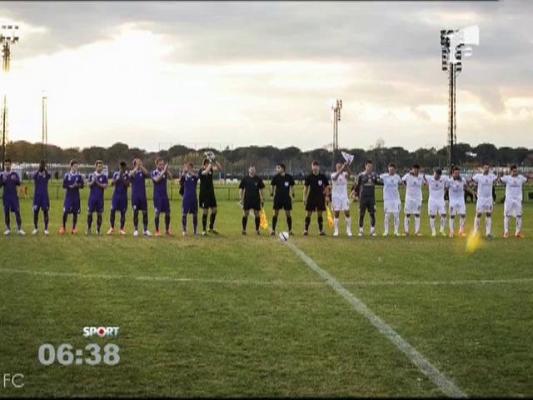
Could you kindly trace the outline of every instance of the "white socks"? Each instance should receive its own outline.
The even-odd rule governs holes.
[[[522,229],[522,217],[521,215],[516,217],[516,233],[520,233]]]
[[[347,217],[345,218],[346,226],[346,231],[349,236],[353,235],[352,234],[351,225],[351,221],[352,223],[351,217]]]
[[[386,212],[385,214],[384,221],[384,235],[388,235],[389,229],[389,223],[390,213]]]
[[[415,232],[417,235],[420,231],[420,216],[415,216]]]
[[[504,216],[504,233],[508,233],[509,231],[509,223],[510,217],[508,216]]]

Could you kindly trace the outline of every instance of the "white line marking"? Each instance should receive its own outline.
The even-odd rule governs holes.
[[[242,280],[193,278],[162,276],[142,276],[110,274],[87,274],[72,272],[39,271],[4,268],[0,268],[0,273],[11,274],[20,274],[49,277],[58,277],[88,279],[102,279],[106,280],[121,279],[127,279],[141,281],[189,283],[224,284],[230,285],[285,286],[324,286],[324,281],[289,281],[273,280],[269,281],[247,280]],[[512,284],[533,283],[533,278],[516,278],[514,279],[476,280],[436,281],[361,281],[357,282],[353,281],[339,282],[344,286],[356,286],[360,287],[379,286],[418,286],[477,285],[500,284]]]
[[[358,298],[346,289],[331,275],[320,267],[317,263],[291,242],[283,242],[312,270],[318,274],[334,291],[348,301],[357,312],[363,316],[383,335],[388,339],[416,365],[421,372],[425,375],[445,394],[450,397],[459,398],[464,398],[468,396],[457,386],[434,366],[420,353],[410,344],[404,339],[390,326],[370,309]]]

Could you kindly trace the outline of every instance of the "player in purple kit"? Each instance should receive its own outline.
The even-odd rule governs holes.
[[[180,193],[181,191],[183,196],[182,209],[182,227],[184,237],[187,233],[187,215],[192,213],[193,219],[193,229],[194,235],[197,235],[198,215],[198,201],[196,192],[197,184],[199,179],[198,175],[193,172],[193,164],[190,162],[184,165],[184,172],[180,179]]]
[[[162,236],[159,229],[160,217],[161,212],[165,214],[165,233],[169,236],[172,234],[170,230],[170,203],[167,190],[167,180],[173,178],[168,168],[168,164],[165,164],[164,160],[158,157],[155,162],[156,168],[151,175],[153,182],[153,199],[155,214],[155,236]]]
[[[104,191],[108,185],[108,177],[103,171],[104,166],[102,160],[97,160],[95,164],[95,171],[89,176],[88,183],[90,190],[88,204],[87,227],[87,234],[90,235],[91,233],[93,218],[93,213],[97,213],[97,227],[96,231],[97,235],[100,235],[104,208]]]
[[[127,165],[125,161],[121,161],[119,171],[114,172],[111,183],[114,188],[110,217],[110,223],[111,227],[106,234],[110,235],[114,233],[115,223],[115,217],[117,209],[120,213],[120,235],[126,235],[125,227],[125,223],[128,199],[127,197],[127,193],[130,182],[130,178],[126,169]]]
[[[46,168],[46,164],[44,160],[40,160],[39,169],[34,173],[33,178],[35,187],[34,192],[33,206],[34,214],[34,229],[31,234],[36,235],[38,232],[38,223],[39,211],[42,210],[44,219],[44,234],[49,235],[48,227],[49,223],[49,211],[50,203],[48,189],[48,183],[51,178],[51,175]]]
[[[133,219],[134,221],[134,237],[138,237],[138,217],[139,211],[142,211],[143,217],[144,236],[153,236],[148,229],[148,212],[146,190],[145,179],[149,177],[150,175],[147,169],[143,165],[143,161],[136,157],[133,162],[133,168],[129,174],[130,180],[132,187],[132,207],[134,211]]]
[[[81,211],[80,196],[79,190],[84,187],[84,180],[82,176],[78,171],[78,163],[75,159],[70,162],[70,171],[65,174],[63,181],[63,187],[66,191],[64,202],[62,225],[58,234],[63,235],[66,231],[66,225],[69,214],[72,214],[73,221],[71,234],[77,234],[77,218]]]
[[[5,221],[6,229],[4,233],[6,236],[11,234],[10,223],[10,213],[12,212],[15,214],[18,234],[24,237],[25,233],[20,225],[22,225],[20,212],[19,201],[17,191],[17,187],[20,186],[20,178],[16,172],[11,170],[11,160],[9,159],[4,160],[5,170],[1,175],[0,184],[3,188],[3,202]]]

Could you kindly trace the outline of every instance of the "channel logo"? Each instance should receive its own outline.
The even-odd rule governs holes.
[[[94,326],[91,327],[87,326],[89,327],[84,327],[82,331],[84,337],[89,337],[98,336],[102,338],[107,337],[114,337],[118,336],[119,328],[120,327],[106,327],[102,326],[98,327],[94,327]]]

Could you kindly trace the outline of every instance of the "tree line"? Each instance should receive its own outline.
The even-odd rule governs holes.
[[[254,164],[260,174],[269,175],[273,173],[276,163],[281,162],[285,163],[288,171],[295,175],[301,175],[308,171],[313,160],[319,161],[323,168],[330,169],[332,164],[332,151],[321,148],[307,151],[303,151],[296,147],[279,148],[272,146],[245,146],[221,151],[209,148],[196,150],[182,145],[175,145],[167,149],[153,152],[134,147],[130,148],[126,143],[116,143],[107,148],[96,146],[81,148],[63,148],[53,145],[44,146],[40,143],[30,143],[26,141],[16,141],[7,146],[7,157],[18,163],[37,163],[44,157],[48,163],[67,164],[72,158],[82,163],[93,164],[95,160],[100,159],[113,171],[121,160],[129,162],[137,157],[142,158],[146,165],[152,166],[157,156],[167,160],[172,167],[179,168],[186,162],[191,161],[198,167],[203,160],[205,151],[213,151],[224,167],[226,177],[245,175],[249,165]],[[401,169],[406,169],[416,162],[425,168],[447,167],[448,147],[425,149],[421,148],[411,152],[401,147],[389,147],[379,144],[367,150],[357,148],[341,150],[356,155],[352,170],[357,171],[362,168],[365,160],[373,160],[375,167],[378,171],[385,171],[389,162],[393,162]],[[513,164],[523,167],[533,167],[533,149],[522,147],[497,147],[489,142],[474,146],[464,143],[456,144],[455,154],[458,165],[467,168],[473,168],[487,161],[496,166],[506,166]],[[342,158],[339,151],[336,158],[341,162]]]

